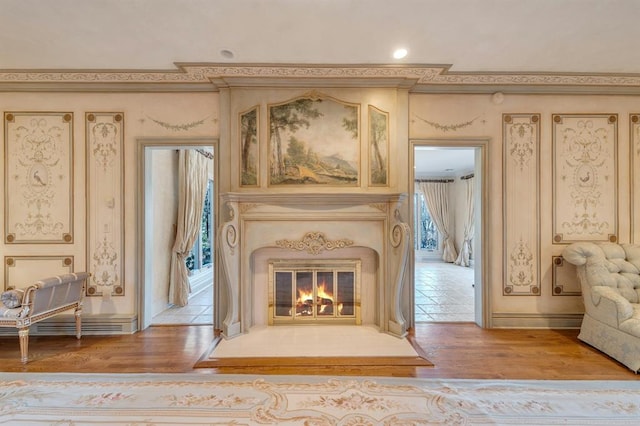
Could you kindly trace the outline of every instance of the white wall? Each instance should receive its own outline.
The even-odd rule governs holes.
[[[153,223],[147,224],[151,232],[152,241],[147,253],[152,257],[152,274],[150,286],[152,290],[152,316],[156,315],[168,307],[168,300],[171,262],[171,253],[175,238],[177,219],[178,195],[178,153],[176,149],[151,149],[151,180],[147,186],[151,191],[151,203]]]
[[[567,314],[579,314],[583,312],[581,296],[553,296],[552,256],[559,256],[566,244],[554,244],[552,230],[553,195],[552,190],[552,113],[618,114],[618,156],[617,160],[618,176],[618,238],[620,242],[639,242],[637,219],[632,218],[633,211],[630,198],[633,186],[630,176],[630,131],[629,114],[639,112],[638,96],[542,95],[505,95],[503,103],[493,103],[491,94],[417,94],[410,97],[410,139],[438,139],[442,145],[461,138],[486,137],[490,139],[488,150],[488,179],[485,200],[488,216],[488,282],[493,316],[497,323],[505,326],[521,324],[519,317],[540,317]],[[502,114],[541,113],[540,132],[540,220],[539,227],[541,295],[535,296],[508,296],[503,294],[503,275],[505,263],[503,248],[504,227],[503,218],[503,167],[502,116]],[[437,127],[426,123],[423,119],[448,127]],[[631,235],[632,220],[636,220],[635,235]],[[460,125],[453,131],[452,125]]]
[[[634,185],[630,178],[630,131],[629,114],[640,112],[639,96],[569,95],[506,95],[502,104],[492,103],[490,94],[415,94],[408,96],[389,92],[396,97],[398,109],[390,108],[392,117],[402,110],[403,101],[408,103],[408,139],[438,139],[443,146],[447,141],[470,137],[489,138],[486,204],[488,231],[487,239],[488,275],[491,315],[505,326],[522,324],[517,318],[571,314],[579,315],[583,310],[581,296],[554,296],[552,290],[552,258],[561,254],[564,245],[552,242],[552,131],[551,114],[556,113],[618,113],[618,237],[621,242],[640,242],[639,209],[632,206]],[[86,254],[86,192],[85,172],[86,144],[84,117],[85,112],[111,111],[124,113],[124,191],[122,198],[124,209],[124,294],[119,296],[86,297],[85,314],[126,315],[133,317],[137,314],[138,268],[137,249],[142,242],[137,241],[137,140],[147,138],[184,140],[190,138],[220,138],[221,192],[237,189],[237,168],[234,162],[240,155],[228,141],[238,130],[227,128],[225,135],[220,135],[220,122],[229,123],[230,116],[220,117],[219,102],[223,93],[85,93],[20,92],[0,94],[0,108],[3,112],[20,111],[43,112],[47,111],[74,112],[73,143],[74,186],[73,195],[74,219],[74,238],[72,244],[0,244],[1,256],[73,256],[75,270],[86,270],[89,264]],[[540,165],[540,279],[541,294],[537,296],[506,296],[503,292],[504,253],[502,113],[541,113]],[[408,164],[409,155],[405,133],[393,130],[402,123],[392,121],[391,182],[388,192],[409,191]],[[340,89],[332,89],[329,94],[338,98],[350,98],[355,92],[346,90],[343,97]],[[253,105],[252,89],[244,89],[248,100],[243,108]],[[273,92],[263,91],[272,98],[261,103],[280,101],[288,96],[275,97]],[[352,100],[381,104],[376,98],[355,98]],[[5,176],[2,172],[0,190],[4,200]],[[420,118],[442,125],[436,128]],[[457,236],[462,231],[457,224]],[[303,91],[289,91],[297,94]]]
[[[142,242],[137,240],[137,206],[138,200],[137,179],[138,170],[137,147],[139,139],[185,140],[191,138],[218,138],[218,93],[46,93],[21,92],[0,94],[0,109],[4,112],[18,111],[39,112],[56,111],[73,113],[73,155],[74,177],[73,197],[74,217],[74,238],[72,244],[0,244],[0,256],[73,256],[75,271],[88,270],[90,263],[86,255],[86,206],[85,157],[86,153],[85,112],[122,112],[124,116],[124,192],[122,196],[124,208],[124,278],[124,295],[118,296],[106,292],[103,296],[85,297],[84,314],[88,316],[95,315],[125,316],[133,318],[138,314],[138,268],[137,249]],[[3,182],[0,186],[4,200],[4,172],[0,176]],[[44,269],[41,274],[49,274]],[[4,157],[4,149],[0,153]]]

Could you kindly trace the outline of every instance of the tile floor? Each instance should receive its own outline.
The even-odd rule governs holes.
[[[213,324],[213,308],[212,304],[213,298],[213,287],[208,285],[205,289],[191,296],[190,296],[188,305],[183,307],[172,306],[154,317],[152,320],[152,325],[170,325],[187,324],[191,325],[204,324]]]
[[[416,263],[415,278],[415,322],[474,322],[474,273],[473,268],[459,266],[451,263],[434,261]]]

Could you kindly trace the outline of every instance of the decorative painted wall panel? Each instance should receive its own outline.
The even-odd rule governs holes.
[[[540,144],[540,114],[503,114],[504,178],[503,184],[504,198],[504,219],[505,223],[504,250],[505,255],[503,289],[504,295],[540,295],[540,285],[539,208],[540,204],[539,183],[540,164],[539,160]]]
[[[577,296],[581,295],[581,291],[580,282],[577,276],[576,266],[568,262],[565,262],[562,256],[553,256],[552,265],[552,282],[553,289],[552,294],[555,296]]]
[[[579,241],[618,241],[617,205],[617,114],[607,114],[584,115],[576,114],[555,114],[553,118],[553,242],[557,244]]]
[[[640,171],[636,171],[640,164],[640,114],[630,114],[630,168],[631,188],[640,188]],[[637,191],[631,190],[631,200],[630,198],[632,212],[631,213],[631,241],[636,244],[640,243],[640,235],[635,235],[640,229],[640,195],[636,194]]]
[[[249,110],[240,114],[240,144],[241,172],[240,180],[241,186],[259,186],[259,170],[258,168],[259,162],[258,126],[259,120],[259,108],[256,106]]]
[[[122,203],[123,187],[123,141],[124,117],[123,113],[86,113],[86,121],[87,225],[87,262],[89,271],[92,275],[87,285],[87,296],[99,296],[106,292],[119,296],[124,295],[123,271],[123,207]]]
[[[368,110],[369,130],[369,182],[371,186],[388,186],[388,180],[389,126],[389,113],[380,110],[370,105]]]
[[[4,256],[4,289],[11,287],[22,289],[41,279],[57,275],[74,272],[74,260],[73,256]]]
[[[5,112],[5,205],[4,209],[5,221],[5,242],[10,244],[23,243],[36,244],[73,243],[73,114],[56,112],[47,113],[35,112]]]

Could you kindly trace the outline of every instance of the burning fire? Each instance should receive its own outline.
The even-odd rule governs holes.
[[[332,293],[327,290],[331,290],[330,286],[327,286],[324,281],[316,286],[316,300],[315,304],[318,305],[318,314],[328,315],[332,314],[331,309],[333,308],[334,298]],[[298,315],[312,315],[314,297],[313,290],[309,292],[305,291],[297,290],[298,297],[296,302],[297,308],[296,310]],[[343,308],[341,303],[339,306],[339,311]]]

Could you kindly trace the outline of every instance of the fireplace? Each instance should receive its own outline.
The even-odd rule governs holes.
[[[405,285],[408,278],[406,272],[410,250],[409,228],[400,216],[400,205],[407,199],[401,194],[263,194],[225,193],[222,199],[219,251],[221,263],[220,292],[215,298],[218,324],[224,337],[229,338],[250,332],[251,327],[274,326],[283,324],[304,325],[345,324],[377,326],[381,331],[400,337],[407,335],[406,312],[411,312],[411,296]]]
[[[357,325],[361,324],[360,310],[360,276],[361,260],[328,259],[319,261],[309,260],[269,260],[269,296],[268,301],[269,325],[288,324],[348,324]]]

